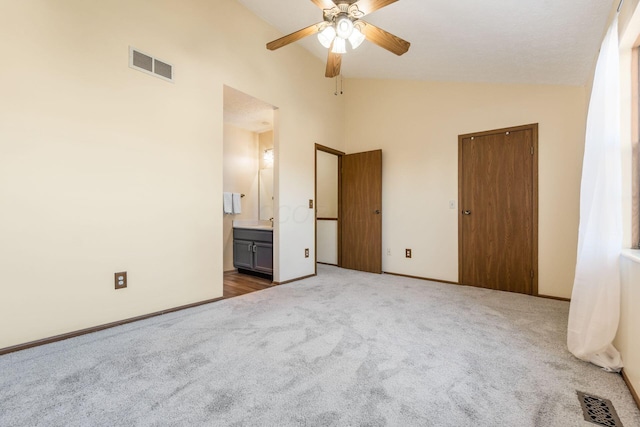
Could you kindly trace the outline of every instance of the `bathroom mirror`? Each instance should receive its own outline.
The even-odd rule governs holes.
[[[274,217],[273,194],[273,168],[266,168],[259,171],[259,216],[260,220],[270,220]]]

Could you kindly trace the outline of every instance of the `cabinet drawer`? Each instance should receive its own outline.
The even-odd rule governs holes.
[[[266,242],[271,243],[273,242],[273,232],[270,230],[261,230],[249,229],[233,228],[233,234],[234,240],[238,240]]]

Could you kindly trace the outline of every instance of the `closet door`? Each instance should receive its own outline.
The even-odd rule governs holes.
[[[537,294],[537,124],[519,127],[459,136],[459,280],[461,284],[529,294]]]

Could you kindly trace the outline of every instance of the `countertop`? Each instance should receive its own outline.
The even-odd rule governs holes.
[[[233,228],[240,229],[264,230],[268,231],[272,231],[273,227],[271,221],[257,220],[233,220]]]

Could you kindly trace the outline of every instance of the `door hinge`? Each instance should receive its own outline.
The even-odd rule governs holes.
[[[533,154],[534,156],[534,148],[532,145],[530,151],[532,156]]]
[[[532,269],[530,272],[530,276],[533,280],[534,276],[534,272]]]

